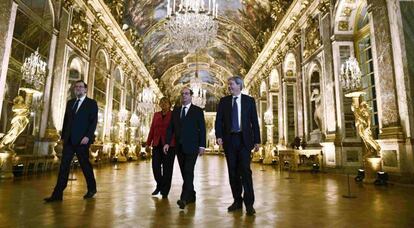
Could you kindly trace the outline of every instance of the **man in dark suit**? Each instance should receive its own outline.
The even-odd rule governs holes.
[[[86,98],[87,85],[84,81],[80,80],[75,82],[74,91],[76,98],[72,99],[67,102],[62,131],[63,149],[59,173],[58,176],[57,183],[51,196],[44,199],[47,202],[61,201],[63,196],[63,192],[67,185],[70,169],[70,165],[75,153],[77,157],[87,183],[87,192],[84,196],[84,199],[92,198],[97,193],[95,179],[92,166],[89,160],[89,147],[93,142],[95,137],[94,133],[96,129],[98,116],[98,107],[96,101],[87,97]]]
[[[201,108],[192,104],[191,102],[193,93],[191,89],[186,87],[181,91],[182,105],[180,106],[175,106],[174,110],[173,110],[170,124],[167,130],[166,144],[164,147],[164,152],[168,152],[169,146],[170,142],[171,144],[173,133],[175,137],[176,152],[183,180],[182,192],[180,198],[177,203],[181,209],[184,209],[187,204],[195,202],[196,198],[196,193],[194,190],[194,186],[193,182],[194,178],[194,168],[198,156],[201,156],[204,152],[206,144],[206,134],[204,114]]]
[[[228,79],[228,87],[231,95],[221,98],[218,107],[215,124],[215,131],[218,144],[223,146],[225,152],[228,168],[229,178],[234,201],[232,205],[227,208],[229,212],[241,209],[244,200],[247,215],[255,215],[255,209],[253,208],[254,200],[254,194],[252,178],[252,172],[250,168],[251,156],[251,150],[259,151],[260,133],[255,101],[252,97],[240,93],[243,87],[243,81],[239,76],[235,76]],[[241,194],[244,189],[244,195]]]

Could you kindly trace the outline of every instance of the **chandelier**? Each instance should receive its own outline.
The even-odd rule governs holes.
[[[343,63],[341,67],[341,80],[342,88],[344,89],[345,93],[348,93],[361,90],[362,84],[361,85],[361,80],[362,74],[359,67],[359,63],[357,61],[355,57],[351,57]]]
[[[137,108],[139,112],[144,113],[149,113],[153,112],[155,105],[154,106],[155,99],[155,95],[153,91],[150,87],[145,87],[141,93],[139,94],[138,99]]]
[[[46,66],[47,66],[46,62],[42,60],[40,54],[38,53],[38,49],[28,57],[25,60],[22,67],[21,66],[21,71],[23,75],[23,79],[29,84],[33,85],[36,89],[40,91],[43,84],[46,72]]]
[[[202,108],[204,108],[206,104],[206,90],[202,88],[203,81],[198,76],[197,70],[195,76],[196,77],[191,78],[190,83],[190,88],[192,89],[193,93],[192,103]]]
[[[218,25],[216,21],[218,9],[218,3],[214,0],[209,0],[208,9],[205,8],[204,0],[181,0],[176,12],[176,0],[172,0],[172,5],[169,0],[168,0],[167,7],[167,18],[168,20],[165,27],[166,29],[169,41],[174,49],[183,50],[187,52],[194,53],[200,49],[205,48],[212,43],[216,37]]]

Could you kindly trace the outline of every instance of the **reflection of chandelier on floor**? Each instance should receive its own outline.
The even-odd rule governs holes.
[[[171,6],[170,0],[168,0],[167,13],[168,20],[166,24],[166,30],[168,34],[169,40],[174,48],[179,50],[183,50],[187,52],[193,53],[200,49],[205,48],[213,42],[217,34],[217,30],[218,26],[216,20],[218,9],[218,3],[214,0],[209,0],[208,9],[205,8],[204,0],[181,0],[179,5],[178,11],[176,11],[176,0],[172,0],[173,2]]]

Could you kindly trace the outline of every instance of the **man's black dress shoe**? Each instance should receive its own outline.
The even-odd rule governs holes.
[[[179,200],[177,201],[177,205],[178,205],[180,209],[184,209],[186,205],[186,201],[184,200]]]
[[[235,202],[230,206],[228,208],[228,212],[236,211],[237,210],[242,209],[242,203],[236,202]]]
[[[160,193],[160,190],[159,189],[155,189],[152,193],[152,195],[156,195]]]
[[[52,196],[50,197],[44,198],[45,203],[49,203],[54,202],[62,201],[62,196],[58,197],[60,196]]]
[[[256,212],[254,208],[252,207],[254,206],[246,206],[246,215],[251,216],[255,214]]]
[[[92,191],[88,191],[83,197],[84,199],[88,199],[93,197],[97,192],[96,190]]]

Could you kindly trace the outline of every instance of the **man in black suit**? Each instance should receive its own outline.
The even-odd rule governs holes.
[[[252,178],[252,172],[250,168],[251,156],[251,150],[259,151],[260,133],[255,101],[252,97],[240,93],[243,87],[243,81],[239,76],[235,76],[228,79],[228,87],[231,95],[221,98],[218,107],[215,124],[215,132],[218,144],[223,146],[225,152],[228,168],[229,178],[234,202],[228,209],[229,212],[241,209],[244,200],[247,215],[255,215],[255,209],[253,208],[254,198],[254,192]],[[243,189],[244,191],[243,198],[242,196]]]
[[[87,192],[84,196],[84,199],[92,198],[97,193],[95,179],[92,166],[89,160],[89,147],[93,142],[95,137],[94,133],[96,129],[98,116],[98,107],[96,101],[87,97],[86,98],[87,85],[84,81],[80,80],[75,82],[74,91],[76,98],[72,99],[67,102],[62,131],[63,149],[59,173],[58,176],[57,183],[51,196],[44,199],[47,202],[62,201],[63,192],[67,185],[70,169],[70,165],[75,153],[81,167],[87,183]]]
[[[164,152],[168,151],[173,135],[175,136],[176,148],[176,153],[184,183],[183,183],[181,196],[177,203],[181,209],[184,209],[187,204],[195,202],[196,198],[196,193],[194,190],[194,186],[193,182],[194,178],[194,167],[198,156],[201,156],[204,152],[206,144],[206,135],[205,122],[203,110],[199,107],[194,105],[191,103],[192,99],[193,91],[186,87],[181,91],[182,105],[180,106],[175,106],[174,110],[173,110],[170,124],[167,130],[166,143],[164,147]]]

